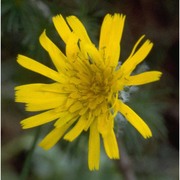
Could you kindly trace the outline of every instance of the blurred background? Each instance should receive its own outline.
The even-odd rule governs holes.
[[[146,59],[146,63],[143,63],[140,67],[149,67],[150,70],[158,70],[163,72],[163,76],[159,82],[154,83],[139,87],[138,91],[131,93],[130,101],[126,103],[139,114],[150,127],[153,133],[153,137],[148,140],[144,140],[132,126],[127,123],[118,122],[115,129],[118,139],[121,155],[121,159],[118,161],[109,160],[105,154],[103,147],[101,150],[100,170],[96,172],[89,172],[87,164],[87,148],[88,138],[86,134],[81,135],[78,139],[71,143],[61,140],[55,147],[46,152],[36,145],[34,152],[31,158],[29,172],[27,179],[40,180],[74,180],[78,179],[95,180],[117,180],[121,179],[132,180],[136,179],[141,180],[176,180],[179,176],[179,64],[179,40],[178,33],[179,21],[178,10],[179,4],[178,0],[161,0],[157,1],[153,0],[136,0],[132,1],[128,0],[72,0],[68,1],[64,0],[2,0],[1,9],[1,53],[2,65],[1,71],[2,75],[1,110],[2,115],[1,132],[1,154],[2,172],[1,176],[3,180],[17,180],[22,179],[22,170],[29,151],[33,143],[35,134],[39,133],[38,143],[51,127],[51,124],[38,128],[26,130],[21,129],[19,122],[31,114],[24,111],[24,105],[20,104],[14,102],[14,86],[37,82],[48,83],[48,79],[21,67],[16,62],[17,54],[21,54],[31,57],[48,66],[52,66],[51,61],[47,54],[40,45],[38,40],[41,33],[46,29],[47,34],[52,40],[56,44],[63,50],[65,46],[55,30],[51,20],[54,15],[63,14],[63,16],[76,15],[84,24],[93,42],[97,45],[99,37],[100,27],[104,16],[108,13],[122,13],[126,15],[126,20],[121,45],[121,54],[120,61],[124,62],[130,53],[135,43],[139,38],[143,34],[154,43],[154,47]]]

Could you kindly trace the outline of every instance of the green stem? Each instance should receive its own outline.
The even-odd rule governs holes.
[[[34,139],[32,143],[32,145],[30,149],[24,164],[22,171],[20,175],[20,180],[26,180],[28,178],[30,167],[31,162],[33,153],[35,149],[36,145],[40,132],[40,128],[39,126],[36,130]]]

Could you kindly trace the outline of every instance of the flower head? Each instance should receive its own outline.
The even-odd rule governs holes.
[[[150,51],[153,45],[148,39],[138,48],[139,44],[144,37],[143,35],[135,45],[130,55],[124,63],[119,67],[118,63],[120,55],[120,43],[124,26],[125,16],[118,14],[111,15],[107,14],[103,21],[100,34],[99,46],[97,49],[91,41],[82,23],[74,16],[70,16],[65,19],[60,15],[53,18],[53,22],[56,29],[66,46],[65,56],[61,51],[47,36],[44,30],[39,39],[43,48],[47,51],[57,70],[53,70],[38,62],[32,59],[22,55],[18,55],[17,62],[22,66],[32,71],[36,72],[53,80],[54,82],[50,84],[37,83],[19,86],[15,88],[16,102],[26,103],[26,111],[44,111],[39,114],[27,118],[21,121],[23,129],[35,127],[55,120],[53,130],[38,144],[43,148],[47,150],[54,146],[62,137],[66,140],[71,141],[75,139],[84,131],[89,131],[88,158],[89,170],[99,169],[100,149],[100,138],[102,137],[105,150],[109,158],[114,159],[119,159],[119,151],[114,131],[114,119],[119,111],[137,130],[144,138],[148,138],[152,136],[151,131],[145,122],[129,107],[119,98],[119,93],[127,86],[140,85],[159,80],[162,72],[154,71],[144,72],[137,75],[132,75],[133,71],[139,63],[143,61]]]

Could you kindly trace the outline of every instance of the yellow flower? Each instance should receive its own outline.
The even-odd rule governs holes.
[[[132,50],[131,54],[123,64],[119,67],[118,63],[120,55],[120,43],[124,26],[125,16],[120,14],[111,15],[107,14],[104,19],[101,28],[99,46],[98,48],[92,43],[82,23],[74,16],[70,16],[65,19],[60,15],[53,17],[53,22],[56,29],[66,46],[66,56],[58,48],[46,35],[45,30],[41,35],[39,40],[43,48],[47,51],[57,70],[53,70],[38,62],[32,59],[22,55],[18,55],[17,62],[22,66],[30,70],[38,73],[49,78],[55,82],[48,84],[38,83],[19,86],[15,88],[15,102],[26,103],[26,111],[44,111],[37,115],[24,119],[21,123],[23,129],[35,127],[56,120],[52,131],[41,141],[39,145],[46,150],[52,147],[63,137],[65,140],[72,141],[78,137],[84,131],[89,131],[88,164],[90,170],[99,169],[100,149],[100,137],[102,137],[105,150],[109,158],[114,159],[119,159],[119,151],[114,131],[114,118],[119,111],[137,130],[144,138],[148,138],[152,136],[151,131],[145,122],[131,109],[119,99],[119,93],[127,86],[140,85],[159,80],[162,73],[158,71],[152,71],[146,72],[136,75],[130,75],[136,66],[144,60],[152,48],[153,44],[147,39],[139,48],[137,48],[144,36],[139,39]]]

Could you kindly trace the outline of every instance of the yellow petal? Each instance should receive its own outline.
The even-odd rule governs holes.
[[[15,101],[17,102],[26,103],[26,110],[29,111],[38,111],[51,109],[59,107],[64,105],[67,99],[67,95],[63,93],[58,93],[58,89],[60,89],[60,84],[56,83],[52,83],[54,84],[31,84],[19,86],[15,88]]]
[[[59,127],[63,126],[67,123],[72,120],[78,120],[79,115],[77,114],[79,113],[70,113],[67,111],[65,111],[60,114],[60,118],[56,121],[54,125],[55,127]]]
[[[83,53],[83,54],[86,53],[85,56],[90,62],[91,63],[97,65],[99,65],[97,66],[103,68],[104,66],[103,60],[99,52],[95,46],[96,45],[94,45],[91,43],[87,44],[89,43],[80,42],[81,50]],[[95,69],[91,68],[93,69],[91,70],[97,70]]]
[[[85,116],[81,116],[77,121],[78,121],[76,124],[64,137],[65,140],[72,141],[80,135],[84,128],[86,124],[87,120],[87,116],[83,115]]]
[[[62,53],[58,47],[47,37],[45,31],[41,34],[41,35],[39,39],[42,46],[49,54],[49,55],[51,58],[54,64],[58,71],[62,71],[66,68],[66,64],[65,63],[67,60],[66,56]]]
[[[64,42],[67,43],[69,36],[71,32],[70,28],[69,27],[66,22],[62,16],[63,15],[58,15],[54,17],[53,18],[53,22],[56,29],[58,33]]]
[[[74,122],[74,120],[71,121],[65,125],[61,127],[55,128],[47,135],[46,136],[39,144],[39,146],[46,150],[49,150],[51,148],[57,143],[67,130]]]
[[[150,129],[146,123],[131,109],[126,105],[122,102],[121,101],[117,101],[116,106],[117,110],[128,120],[145,139],[148,138],[150,138],[152,135],[152,133]]]
[[[74,112],[81,109],[82,107],[83,109],[83,106],[81,102],[79,101],[75,102],[69,109],[69,112],[73,113]]]
[[[92,170],[98,170],[99,168],[100,152],[100,138],[99,133],[97,129],[97,122],[95,121],[91,124],[90,129],[89,141],[88,154],[88,161],[89,169]]]
[[[129,86],[132,85],[140,85],[150,83],[156,81],[158,81],[160,78],[162,74],[161,72],[157,71],[149,71],[151,72],[146,72],[136,75],[132,76],[131,75],[128,79],[125,85]]]
[[[60,139],[63,135],[67,129],[66,129],[63,127],[59,128],[55,128],[47,135],[46,136],[39,144],[39,146],[46,150],[48,150],[54,146]]]
[[[65,105],[68,109],[72,104],[74,104],[76,100],[68,97]]]
[[[149,40],[146,40],[140,48],[135,52],[136,49],[139,44],[140,43],[144,36],[142,36],[137,42],[134,47],[130,55],[127,60],[123,63],[119,70],[119,72],[121,72],[126,75],[124,76],[129,76],[131,73],[139,63],[143,61],[149,53],[153,46],[153,42],[152,44]]]
[[[21,90],[26,91],[27,94],[28,92],[29,91],[44,91],[57,93],[61,92],[59,93],[63,93],[62,88],[62,84],[58,83],[45,84],[43,83],[33,83],[35,84],[31,84],[23,85],[15,87],[15,89],[16,91]]]
[[[99,133],[103,134],[101,135],[105,135],[109,134],[109,133],[113,128],[114,122],[113,124],[114,120],[112,117],[112,115],[110,115],[110,112],[109,112],[99,115],[98,120],[97,126],[98,124],[98,129]]]
[[[86,124],[84,128],[84,129],[86,132],[94,121],[95,121],[96,117],[94,116],[94,112],[89,111],[88,113],[87,111],[87,116],[88,116]]]
[[[91,43],[91,40],[90,40],[88,35],[84,26],[77,17],[73,16],[70,16],[66,18],[68,23],[72,29],[75,34],[76,34],[79,39],[85,41],[87,43]]]
[[[124,26],[125,18],[125,16],[119,14],[115,14],[112,16],[109,14],[108,13],[105,17],[101,27],[100,40],[99,44],[99,48],[101,55],[105,61],[106,65],[108,65],[115,68],[117,66],[120,54],[120,43]]]
[[[57,109],[52,109],[54,110],[51,110],[41,113],[37,115],[35,115],[25,119],[20,122],[22,126],[23,129],[31,128],[34,127],[50,122],[58,118],[59,118],[60,114]]]
[[[117,141],[114,133],[112,129],[108,134],[102,136],[103,138],[104,145],[106,153],[107,154],[109,158],[114,159],[119,159],[119,151]]]
[[[81,80],[79,78],[75,77],[71,77],[69,82],[73,84],[77,85],[81,84]]]
[[[83,115],[88,111],[89,107],[87,106],[85,107],[84,107],[80,110],[79,115]]]
[[[38,98],[34,98],[34,97],[30,99],[28,103],[26,100],[26,111],[42,111],[56,108],[60,108],[63,109],[64,107],[64,103],[65,103],[67,98],[66,97],[62,97],[56,98],[58,97],[51,99],[41,99],[38,101],[35,100]]]
[[[64,93],[53,92],[53,89],[52,92],[50,86],[49,89],[51,91],[48,91],[48,87],[45,88],[47,88],[47,92],[45,89],[41,88],[43,86],[40,84],[29,84],[27,85],[18,86],[14,89],[16,90],[15,95],[16,96],[15,99],[16,102],[29,103],[37,103],[46,102],[55,101],[57,99],[59,102],[59,104],[64,104],[67,99],[67,95]],[[53,87],[55,87],[54,85]]]
[[[35,104],[31,103],[26,104],[25,110],[31,112],[41,111],[48,110],[60,107],[59,102],[57,101],[50,101],[52,102],[38,103],[33,103]]]
[[[110,14],[107,14],[104,18],[103,22],[101,26],[100,38],[99,43],[99,49],[102,53],[103,55],[104,50],[106,47],[109,41],[109,35],[111,31],[112,26],[112,22],[113,18]]]
[[[72,63],[76,62],[77,59],[79,55],[78,39],[78,37],[73,33],[71,33],[70,36],[69,40],[67,41],[66,48],[66,53],[68,60]]]
[[[61,82],[60,74],[53,70],[38,62],[32,59],[22,55],[18,55],[17,62],[22,66],[32,71],[36,72],[49,78],[55,81]]]

